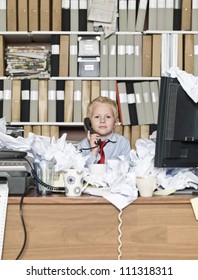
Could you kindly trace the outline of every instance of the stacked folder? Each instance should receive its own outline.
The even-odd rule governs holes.
[[[50,67],[49,60],[50,52],[43,46],[7,46],[5,56],[7,66],[6,68],[6,72],[7,76],[15,78],[49,78],[50,76]]]

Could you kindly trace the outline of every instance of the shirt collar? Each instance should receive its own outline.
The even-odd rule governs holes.
[[[104,141],[107,141],[112,143],[116,143],[117,141],[116,135],[113,133],[112,133],[109,138]]]

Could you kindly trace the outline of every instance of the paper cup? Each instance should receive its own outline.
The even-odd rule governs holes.
[[[139,192],[140,196],[145,197],[152,197],[153,195],[153,193],[157,186],[157,180],[155,176],[149,176],[147,177],[136,177],[136,182],[137,188]]]

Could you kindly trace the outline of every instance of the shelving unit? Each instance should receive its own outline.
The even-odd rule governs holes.
[[[136,11],[136,21],[140,10],[140,9],[145,8],[145,12],[142,16],[141,22],[143,29],[137,31],[135,26],[130,26],[127,31],[127,25],[124,30],[119,21],[119,25],[120,30],[115,32],[114,35],[116,39],[114,49],[115,60],[117,61],[118,53],[119,51],[124,53],[126,61],[128,58],[126,54],[127,53],[135,57],[137,54],[141,56],[141,64],[143,59],[143,54],[147,59],[150,55],[151,68],[156,54],[156,47],[162,53],[162,46],[158,44],[160,42],[154,43],[154,36],[171,35],[169,34],[181,35],[182,48],[183,66],[186,60],[184,52],[186,35],[194,35],[198,34],[198,31],[186,30],[148,30],[150,11],[149,0],[146,5],[146,8],[142,6],[143,2],[141,0],[137,1],[118,1],[118,21],[124,20],[125,25],[128,13],[132,16],[132,12]],[[159,86],[161,73],[159,69],[161,69],[162,55],[165,55],[161,53],[160,61],[158,61],[158,75],[153,75],[153,72],[150,76],[136,75],[129,76],[125,75],[121,76],[115,75],[102,75],[95,77],[82,77],[70,75],[69,70],[67,76],[51,76],[50,80],[70,82],[72,87],[74,87],[77,82],[81,81],[81,98],[83,94],[82,82],[87,82],[89,88],[90,98],[89,100],[91,101],[93,91],[102,94],[101,83],[105,80],[115,88],[106,90],[114,91],[113,96],[118,102],[118,92],[116,96],[116,84],[124,82],[126,86],[128,84],[141,83],[144,81],[152,82],[156,81]],[[54,35],[63,36],[68,36],[68,40],[70,39],[72,35],[83,36],[97,36],[104,37],[104,33],[92,31],[89,26],[90,22],[87,25],[87,31],[59,31],[55,30],[15,31],[0,31],[0,36],[3,36],[6,45],[23,45],[41,44],[44,45],[51,51],[52,39]],[[43,121],[37,122],[30,122],[11,121],[10,124],[14,126],[23,126],[31,130],[32,126],[58,126],[59,134],[60,135],[64,132],[70,131],[70,133],[78,128],[79,132],[84,138],[83,119],[83,112],[79,121],[65,121],[61,122],[57,121],[53,122],[47,122]],[[51,14],[51,23],[55,22],[55,15],[60,14],[60,9],[66,8],[65,12],[70,13],[70,16],[79,16],[80,10],[78,10],[81,2],[84,12],[86,12],[91,2],[80,0],[71,3],[71,1],[65,1],[65,6],[61,6],[61,1],[57,1],[57,7],[54,6],[55,1],[52,1]],[[147,138],[150,132],[150,123],[128,123],[119,126],[116,131],[123,134],[130,139],[132,145],[133,147],[137,137],[142,137],[141,131],[146,131]],[[132,45],[124,45],[125,52],[122,51],[123,46],[118,46],[118,37],[123,35],[124,38],[128,36],[135,40],[135,35],[139,35],[142,41],[144,36],[149,36],[150,42],[149,48],[145,48],[144,50],[150,48],[151,54],[143,53],[143,45],[141,45],[139,50],[135,43]],[[132,99],[137,101],[135,96],[135,92],[125,92],[129,101],[129,94],[134,97]],[[69,41],[68,42],[68,52],[67,54],[68,64],[71,56],[69,49],[71,48]],[[100,40],[100,54],[102,54],[103,42],[104,41]],[[111,50],[108,44],[108,55],[110,55]],[[4,80],[8,77],[2,76],[0,80]],[[135,61],[131,67],[137,66]],[[52,23],[49,28],[55,28]],[[95,86],[94,90],[90,89],[93,86]],[[81,109],[85,113],[85,108]],[[146,65],[142,65],[143,69]],[[184,66],[182,70],[186,70]],[[119,112],[121,114],[127,112]],[[61,17],[62,19],[63,14],[62,12]],[[75,89],[73,89],[73,96]],[[151,94],[151,98],[153,98],[152,93]],[[155,121],[154,126],[155,128],[156,123]],[[138,133],[135,132],[139,129]]]

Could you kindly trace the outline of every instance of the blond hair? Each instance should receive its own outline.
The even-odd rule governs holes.
[[[118,118],[118,110],[117,103],[113,100],[107,97],[101,96],[100,96],[98,97],[93,100],[92,101],[88,106],[87,111],[87,115],[90,119],[91,118],[93,107],[94,105],[98,103],[103,104],[107,104],[107,105],[111,106],[115,120],[116,119]]]

